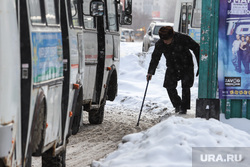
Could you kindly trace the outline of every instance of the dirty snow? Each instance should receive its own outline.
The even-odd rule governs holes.
[[[120,143],[118,149],[99,161],[94,161],[92,164],[93,167],[192,167],[192,148],[197,147],[250,147],[250,125],[249,120],[243,119],[235,119],[225,120],[223,114],[221,114],[221,122],[214,119],[206,120],[198,118],[184,118],[176,116],[172,116],[164,120],[146,131],[123,136],[123,143]],[[119,89],[118,96],[114,102],[108,102],[105,108],[126,108],[139,113],[143,96],[145,91],[147,70],[153,48],[150,49],[148,54],[141,54],[142,42],[136,42],[134,43],[121,43],[121,56],[119,83]],[[156,72],[149,84],[148,92],[145,101],[145,105],[143,109],[143,113],[151,114],[151,116],[162,116],[168,113],[173,112],[173,108],[167,94],[166,90],[162,87],[165,70],[166,70],[164,56],[161,61]],[[188,114],[194,115],[195,111],[195,104],[198,92],[198,78],[196,77],[193,88],[191,90],[192,95],[191,110],[188,110]],[[180,93],[180,84],[178,90]],[[197,69],[196,64],[194,69]]]

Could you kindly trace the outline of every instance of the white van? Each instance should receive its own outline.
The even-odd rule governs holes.
[[[154,46],[155,44],[159,39],[159,37],[158,32],[161,27],[166,26],[172,26],[173,28],[174,24],[173,23],[167,22],[151,22],[143,39],[143,45],[142,50],[143,52],[147,52],[151,46]]]

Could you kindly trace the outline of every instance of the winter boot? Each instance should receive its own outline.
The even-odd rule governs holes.
[[[187,113],[187,109],[180,109],[179,115],[180,114],[186,114]]]
[[[175,107],[175,113],[177,113],[181,112],[181,106],[177,106],[179,107]]]

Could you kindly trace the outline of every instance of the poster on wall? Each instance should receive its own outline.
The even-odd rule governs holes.
[[[250,66],[249,68],[250,60],[250,0],[220,0],[219,30],[218,53],[218,74],[219,96],[222,99],[250,99]]]
[[[33,32],[32,35],[32,43],[33,47],[32,52],[33,73],[32,74],[34,83],[38,83],[49,80],[58,78],[63,77],[63,63],[62,44],[62,40],[61,33],[57,32]]]

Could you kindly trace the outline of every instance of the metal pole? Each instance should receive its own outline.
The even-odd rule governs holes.
[[[144,95],[143,100],[141,107],[139,116],[137,124],[138,127],[139,125],[139,123],[142,111],[144,103],[144,102],[146,95],[149,82],[149,80],[147,80],[147,83]]]

